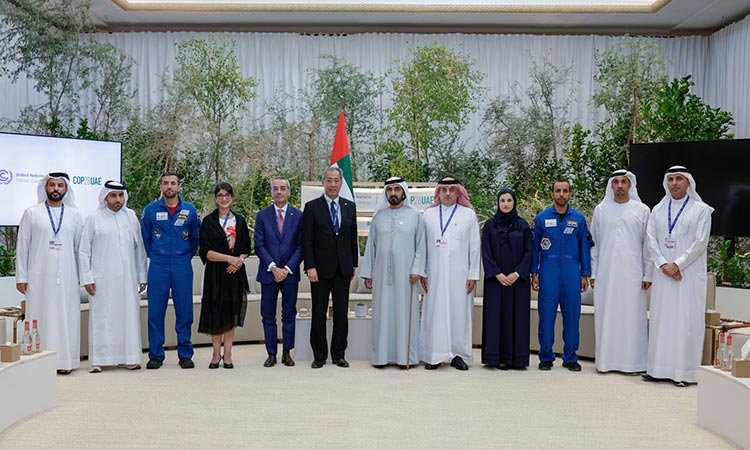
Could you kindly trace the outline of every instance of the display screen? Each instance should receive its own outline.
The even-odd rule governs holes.
[[[84,218],[97,208],[99,192],[107,180],[121,180],[121,142],[115,142],[60,138],[14,134],[0,133],[0,197],[2,204],[0,208],[0,226],[17,226],[25,209],[39,202],[37,187],[41,178],[51,172],[66,172],[70,177],[70,187],[74,192],[76,205],[80,210]]]
[[[673,165],[682,165],[689,169],[695,180],[697,191],[703,201],[715,209],[712,215],[712,235],[744,237],[750,236],[750,139],[665,143],[635,144],[631,146],[631,170],[637,177],[639,197],[651,208],[666,195],[663,186],[664,172]]]

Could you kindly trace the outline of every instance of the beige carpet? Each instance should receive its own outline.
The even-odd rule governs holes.
[[[181,370],[176,363],[176,352],[168,352],[166,364],[159,370],[129,372],[123,369],[107,369],[99,374],[90,374],[83,368],[66,377],[58,377],[58,406],[0,433],[0,449],[279,449],[302,448],[325,449],[459,449],[532,449],[547,448],[590,449],[735,449],[730,442],[696,424],[696,386],[680,389],[668,384],[643,383],[639,377],[596,373],[591,362],[583,362],[583,373],[571,373],[557,365],[552,372],[539,372],[532,354],[533,367],[526,372],[488,370],[475,363],[467,373],[446,366],[432,373],[421,366],[407,372],[397,368],[373,369],[365,361],[354,361],[348,370],[328,364],[319,370],[309,369],[309,362],[298,361],[297,367],[262,368],[265,352],[263,345],[246,345],[235,347],[235,370],[207,370],[210,348],[197,348],[195,370]]]

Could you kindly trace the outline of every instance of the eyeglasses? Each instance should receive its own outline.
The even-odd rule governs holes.
[[[230,198],[233,197],[229,194],[218,194],[217,193],[216,198]]]

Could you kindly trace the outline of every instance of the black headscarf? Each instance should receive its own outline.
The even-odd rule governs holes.
[[[504,243],[509,232],[517,228],[517,221],[518,217],[517,210],[517,204],[515,192],[511,189],[507,188],[499,191],[496,202],[498,206],[497,212],[495,214],[491,219],[493,228],[500,238],[501,245]],[[502,194],[510,194],[514,202],[513,209],[507,213],[502,212],[499,207],[499,200]]]

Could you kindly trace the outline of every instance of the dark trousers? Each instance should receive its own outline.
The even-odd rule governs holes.
[[[288,278],[280,283],[273,282],[269,284],[261,284],[261,300],[260,309],[264,331],[265,343],[266,348],[269,355],[277,355],[278,333],[276,317],[278,295],[281,291],[282,301],[282,326],[283,348],[286,351],[293,349],[295,340],[295,326],[296,306],[299,282]]]
[[[344,354],[347,347],[348,325],[348,312],[350,277],[344,277],[339,270],[334,277],[325,279],[319,278],[319,282],[311,283],[312,311],[312,316],[310,336],[310,341],[315,361],[326,361],[328,354],[328,349],[326,333],[326,321],[329,293],[331,294],[333,309],[333,329],[331,341],[331,359],[339,359],[344,358]]]

